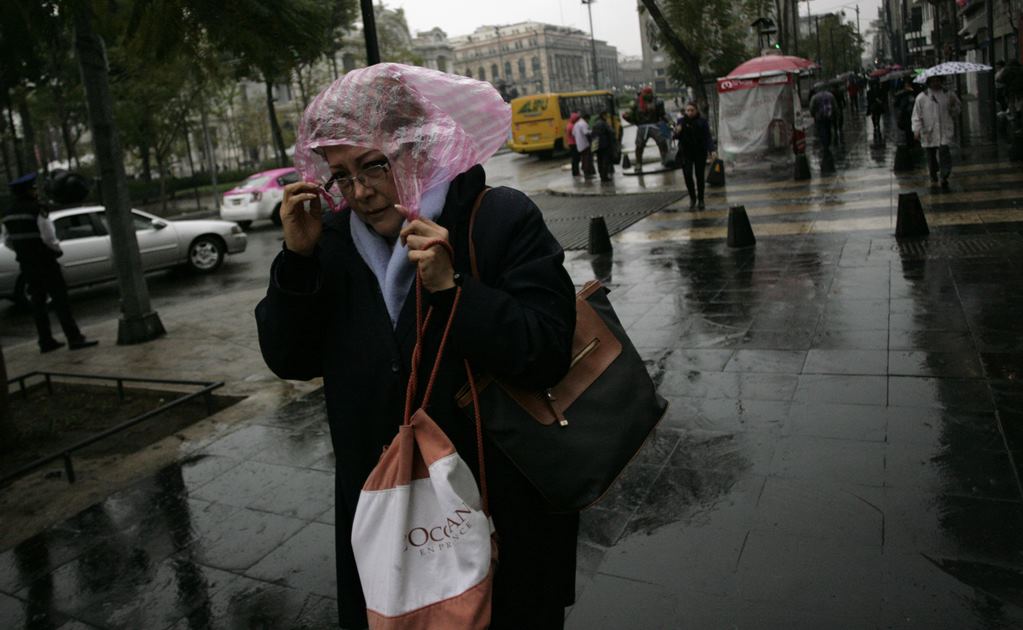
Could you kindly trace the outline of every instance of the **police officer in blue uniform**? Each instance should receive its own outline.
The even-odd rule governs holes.
[[[69,349],[74,350],[95,346],[98,342],[86,339],[79,329],[71,313],[66,286],[58,259],[63,253],[56,238],[53,224],[38,197],[35,185],[37,173],[30,173],[9,183],[13,202],[2,217],[5,245],[14,250],[23,276],[27,283],[41,352],[46,353],[66,345],[53,337],[47,307],[47,296],[51,301],[68,343]]]

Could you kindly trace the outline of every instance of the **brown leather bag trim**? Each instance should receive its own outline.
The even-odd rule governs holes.
[[[498,380],[499,386],[539,423],[549,425],[559,422],[564,426],[572,421],[566,412],[578,398],[610,365],[622,352],[622,345],[586,300],[596,291],[604,288],[598,280],[591,280],[576,294],[576,324],[572,347],[573,360],[568,373],[558,384],[548,390],[532,391]],[[484,188],[477,197],[470,214],[468,239],[471,270],[476,280],[480,278],[473,235],[475,222],[483,198],[490,188]],[[456,395],[456,403],[464,408],[472,404],[471,391],[467,383]],[[486,374],[477,379],[477,392],[482,392],[495,380],[492,375]]]

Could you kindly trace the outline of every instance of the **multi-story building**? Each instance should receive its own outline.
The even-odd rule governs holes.
[[[578,29],[530,21],[507,25],[489,25],[479,27],[471,34],[454,37],[449,40],[454,50],[455,58],[452,71],[473,78],[489,81],[509,96],[531,94],[541,92],[561,92],[594,89],[593,54],[589,35]],[[596,87],[603,89],[616,89],[622,84],[616,48],[601,40],[595,40],[597,63]]]

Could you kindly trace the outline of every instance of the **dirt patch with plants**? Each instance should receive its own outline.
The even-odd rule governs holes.
[[[9,424],[14,437],[0,446],[0,478],[38,459],[62,451],[75,444],[195,391],[195,388],[174,391],[137,388],[125,386],[123,400],[119,397],[117,388],[112,386],[52,381],[52,394],[43,383],[29,387],[23,392],[15,391],[10,394]],[[198,397],[169,409],[73,453],[74,459],[134,453],[211,415],[203,397]],[[241,398],[214,394],[212,398],[212,413],[216,413],[238,402]],[[59,462],[54,462],[58,469],[50,474],[59,475]]]

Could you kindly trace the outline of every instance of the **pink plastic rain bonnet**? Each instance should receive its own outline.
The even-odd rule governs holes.
[[[510,107],[489,83],[424,68],[392,63],[383,63],[347,73],[316,96],[304,113],[299,128],[295,154],[295,167],[306,181],[324,183],[330,175],[329,168],[318,149],[335,145],[353,145],[379,150],[389,159],[400,202],[408,210],[411,218],[418,216],[421,196],[426,191],[487,160],[506,142],[510,129]]]

